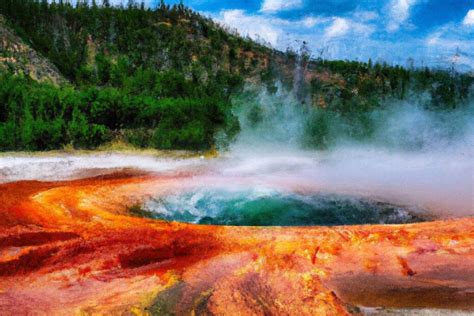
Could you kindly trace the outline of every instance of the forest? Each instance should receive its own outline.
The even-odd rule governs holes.
[[[349,118],[357,125],[370,125],[364,114],[384,105],[386,100],[408,100],[414,95],[424,95],[426,108],[435,111],[452,110],[466,105],[472,93],[473,76],[448,70],[402,68],[379,62],[333,61],[312,58],[310,53],[290,50],[282,52],[242,36],[179,4],[171,6],[162,1],[155,9],[130,0],[126,6],[111,6],[109,2],[79,1],[73,6],[68,1],[24,0],[3,0],[0,4],[0,12],[6,19],[6,27],[13,29],[23,41],[54,64],[65,79],[63,84],[35,80],[28,73],[16,71],[9,58],[15,58],[15,52],[1,51],[0,56],[6,60],[0,78],[0,151],[23,150],[31,151],[59,149],[69,146],[76,148],[94,148],[118,139],[140,148],[206,150],[214,146],[216,133],[223,132],[231,140],[239,131],[239,121],[232,111],[233,99],[241,94],[247,85],[265,86],[271,93],[276,93],[276,83],[281,82],[286,93],[295,92],[302,106],[308,108],[314,118],[308,129],[311,146],[320,147],[324,141],[328,117],[337,115]],[[303,69],[305,73],[301,82],[295,82],[297,69]]]

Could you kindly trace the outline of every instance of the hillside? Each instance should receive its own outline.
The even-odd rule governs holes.
[[[271,50],[250,40],[227,32],[212,21],[180,5],[170,6],[163,4],[154,10],[146,10],[137,6],[132,6],[125,8],[79,4],[76,8],[68,4],[49,4],[38,1],[16,1],[8,0],[2,2],[1,11],[31,44],[33,48],[51,60],[69,80],[77,84],[116,85],[124,84],[115,72],[135,73],[138,69],[159,71],[175,70],[183,73],[187,78],[205,84],[213,78],[223,74],[252,76],[258,69],[267,68]]]
[[[4,17],[0,15],[0,69],[17,75],[22,74],[28,76],[32,79],[42,82],[51,82],[55,84],[65,84],[67,81],[58,70],[56,66],[47,59],[39,54],[27,44],[7,25]]]
[[[292,91],[313,121],[309,123],[309,146],[323,146],[331,113],[339,113],[353,124],[368,130],[361,134],[371,133],[366,113],[381,106],[385,100],[404,100],[422,95],[426,106],[435,109],[454,109],[466,103],[472,93],[473,76],[428,69],[407,69],[397,66],[347,61],[328,61],[311,59],[311,53],[303,46],[299,52],[280,52],[238,35],[182,5],[169,6],[163,2],[156,8],[150,10],[132,3],[127,7],[111,7],[106,0],[103,5],[79,3],[76,7],[64,2],[50,4],[37,0],[5,0],[0,3],[0,13],[6,18],[0,25],[2,82],[0,86],[0,150],[43,150],[72,146],[78,148],[92,148],[118,139],[134,146],[167,149],[207,149],[213,146],[216,133],[222,132],[229,140],[239,132],[239,122],[232,112],[233,100],[247,87],[243,100],[253,100],[262,87],[273,93],[280,87],[285,94]]]

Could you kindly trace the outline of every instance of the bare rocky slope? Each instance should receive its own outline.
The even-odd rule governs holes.
[[[57,85],[67,83],[67,81],[62,74],[58,71],[57,67],[41,55],[22,40],[12,28],[8,26],[4,17],[0,15],[0,70],[11,72],[15,74],[21,74],[28,76],[34,80],[42,82],[49,82]]]

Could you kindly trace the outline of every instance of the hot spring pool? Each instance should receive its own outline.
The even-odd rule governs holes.
[[[398,224],[424,221],[428,220],[427,213],[415,208],[411,208],[365,198],[343,195],[319,193],[315,194],[304,194],[263,189],[230,190],[210,189],[200,189],[152,198],[142,205],[140,210],[141,214],[151,218],[200,224],[243,226],[323,226],[373,224]]]

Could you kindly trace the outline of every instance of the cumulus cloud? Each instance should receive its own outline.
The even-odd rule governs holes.
[[[267,18],[259,15],[248,15],[242,10],[234,10],[223,10],[218,17],[217,20],[223,24],[237,30],[241,35],[248,36],[254,39],[263,39],[275,47],[278,43],[279,39],[283,33],[282,29],[279,26],[286,23],[280,19]]]
[[[349,17],[326,17],[309,15],[297,20],[292,20],[280,18],[273,15],[259,14],[252,14],[242,10],[223,10],[218,15],[214,15],[213,18],[222,24],[236,30],[240,34],[244,36],[248,36],[256,40],[263,40],[268,43],[273,47],[284,50],[289,47],[297,50],[302,40],[308,42],[311,48],[315,52],[321,52],[323,48],[325,57],[342,58],[365,58],[367,51],[366,43],[375,30],[375,24],[369,22],[378,16],[376,14],[368,12],[359,13]],[[357,37],[357,42],[352,40]],[[335,49],[334,53],[330,53],[329,50],[333,51]],[[349,47],[345,44],[350,42]]]
[[[372,25],[359,22],[352,19],[339,17],[334,17],[332,23],[325,29],[324,36],[326,39],[330,39],[345,36],[350,34],[354,35],[358,35],[363,37],[367,37],[371,35],[374,31],[374,27]]]
[[[333,22],[325,31],[325,36],[328,38],[337,37],[345,35],[349,31],[350,25],[348,19],[336,17]]]
[[[470,9],[472,10],[469,10],[465,17],[463,21],[463,25],[474,26],[474,9]]]
[[[280,11],[292,9],[301,7],[303,5],[303,1],[301,0],[264,0],[262,4],[261,11],[264,12],[272,13]]]
[[[462,25],[467,25],[464,20],[461,25],[460,23],[449,23],[438,28],[428,35],[425,41],[427,51],[426,55],[436,55],[441,65],[455,65],[460,71],[468,71],[474,69],[474,55],[471,48],[474,47],[474,28],[470,27],[462,27]]]
[[[451,67],[455,62],[457,71],[472,71],[474,67],[474,55],[471,51],[474,46],[474,24],[470,24],[474,10],[469,10],[463,19],[434,29],[429,35],[415,36],[411,33],[393,33],[401,28],[407,28],[414,6],[420,3],[427,3],[426,0],[388,0],[387,5],[381,5],[380,9],[366,10],[362,7],[356,9],[343,15],[327,16],[310,14],[300,18],[282,18],[275,15],[260,11],[251,13],[243,10],[224,10],[213,16],[216,20],[237,30],[240,34],[249,36],[254,39],[263,39],[277,49],[285,50],[288,46],[297,49],[302,41],[307,42],[312,51],[323,58],[334,59],[353,59],[366,61],[370,58],[375,61],[381,62],[385,61],[395,64],[406,65],[408,56],[412,58],[416,66]],[[383,8],[387,9],[387,13],[382,12]]]
[[[410,14],[410,10],[412,6],[416,3],[416,0],[392,0],[389,4],[388,8],[389,12],[389,17],[387,27],[387,31],[392,32],[397,31],[408,19]]]
[[[320,24],[324,23],[328,21],[328,18],[316,17],[310,16],[306,16],[308,17],[305,17],[301,20],[296,22],[296,24],[300,24],[305,27],[307,28],[311,28],[319,24]]]
[[[377,12],[371,11],[355,11],[353,15],[355,19],[356,19],[363,22],[367,22],[372,21],[378,18],[379,16]]]
[[[233,9],[235,10],[223,10],[217,16],[213,16],[215,20],[224,25],[236,30],[240,34],[244,36],[248,36],[255,40],[262,39],[273,47],[284,49],[288,46],[289,36],[293,40],[303,33],[311,31],[316,26],[328,23],[332,19],[324,17],[307,16],[297,20],[289,20],[263,14],[249,14],[243,10]]]

